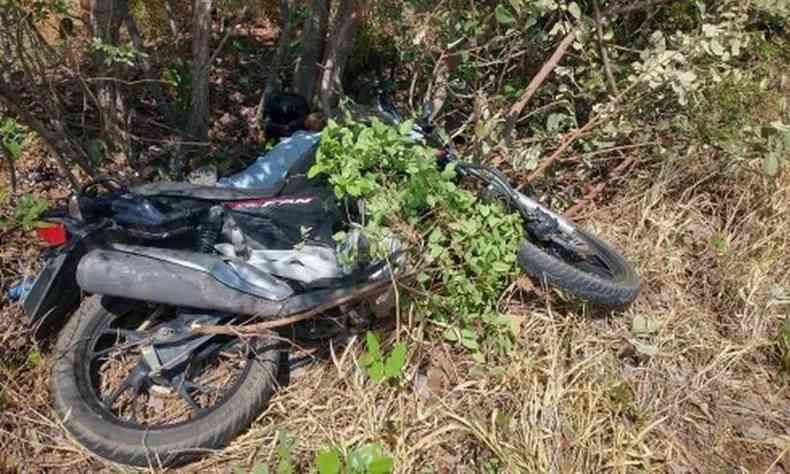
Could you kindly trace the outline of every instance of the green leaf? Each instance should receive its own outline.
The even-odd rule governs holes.
[[[457,342],[459,339],[459,334],[457,329],[453,327],[451,327],[446,329],[443,333],[443,335],[444,339],[450,342]]]
[[[400,124],[399,129],[400,135],[404,136],[408,136],[410,132],[414,129],[414,120],[406,120]]]
[[[510,10],[503,4],[499,4],[495,10],[495,15],[498,22],[504,25],[509,25],[515,23],[516,19]]]
[[[376,360],[378,361],[373,362],[368,369],[368,376],[375,382],[379,382],[383,380],[385,375],[384,372],[384,364],[380,360]]]
[[[373,465],[382,458],[386,459],[383,455],[383,447],[378,443],[368,443],[364,445],[353,449],[349,455],[348,464],[348,469],[350,473],[370,473]],[[374,472],[386,473],[392,471],[376,471]]]
[[[633,334],[638,335],[643,335],[657,333],[661,326],[661,323],[651,318],[640,315],[636,315],[632,321],[632,326],[631,330]]]
[[[765,158],[763,164],[763,172],[766,176],[770,177],[774,177],[778,175],[779,171],[779,167],[780,163],[777,154],[771,151]]]
[[[20,144],[14,141],[8,140],[3,142],[3,144],[11,159],[12,160],[17,160],[21,155],[22,148]]]
[[[470,350],[475,351],[479,350],[480,347],[476,335],[468,336],[465,335],[460,341],[462,346]]]
[[[576,2],[571,2],[568,6],[568,10],[575,19],[580,19],[582,14],[581,10],[579,6]]]
[[[383,456],[375,459],[370,462],[367,470],[368,474],[389,474],[393,472],[394,468],[394,463],[392,458]]]
[[[563,120],[565,119],[566,115],[561,113],[551,113],[547,119],[547,123],[546,128],[548,132],[552,133],[558,131]]]
[[[318,468],[320,474],[337,474],[340,472],[341,464],[341,460],[337,450],[327,450],[325,451],[320,451],[317,456],[315,462]]]
[[[395,343],[395,345],[391,353],[386,360],[384,367],[384,375],[387,377],[398,377],[401,373],[402,370],[405,365],[407,349],[405,344],[401,342]]]
[[[381,355],[380,343],[374,332],[368,331],[366,335],[366,342],[367,350],[373,360],[381,360],[382,356]]]
[[[28,355],[27,360],[27,364],[32,368],[34,368],[41,364],[41,363],[43,359],[40,353],[36,350],[32,350]]]
[[[636,350],[640,353],[649,356],[653,356],[657,355],[659,351],[657,346],[653,344],[649,344],[632,338],[631,342]]]
[[[256,464],[253,468],[251,472],[251,474],[269,474],[269,467],[264,464]]]

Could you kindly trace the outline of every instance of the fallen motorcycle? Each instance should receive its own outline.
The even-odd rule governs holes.
[[[46,235],[52,245],[44,257],[44,266],[22,303],[39,337],[58,332],[50,384],[56,410],[69,432],[88,449],[112,461],[139,466],[180,464],[227,444],[262,412],[288,366],[281,330],[306,338],[324,338],[334,334],[332,327],[369,328],[371,315],[362,308],[391,288],[393,281],[409,274],[390,259],[362,258],[354,265],[344,265],[337,257],[331,236],[345,224],[333,195],[304,176],[310,163],[299,163],[280,184],[266,189],[238,189],[178,183],[156,183],[128,188],[109,179],[95,181],[70,197],[66,208],[48,217],[56,224]],[[523,270],[541,281],[599,304],[621,307],[634,301],[640,285],[634,269],[610,246],[515,189],[497,169],[458,160],[450,149],[438,150],[442,163],[454,161],[458,176],[482,180],[486,193],[495,195],[522,215],[527,237],[517,258]],[[417,139],[430,136],[431,127],[427,116],[414,125]],[[379,110],[395,122],[401,121],[395,109],[380,99]],[[359,239],[357,250],[364,249],[364,238]]]

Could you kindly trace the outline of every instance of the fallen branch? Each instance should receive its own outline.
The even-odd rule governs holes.
[[[512,141],[512,137],[518,118],[529,101],[535,93],[555,68],[565,54],[575,38],[580,27],[575,27],[569,32],[555,50],[551,57],[546,61],[539,71],[533,78],[525,91],[519,99],[510,109],[506,117],[506,124],[504,134],[505,139],[509,146]]]
[[[313,318],[325,312],[338,306],[364,298],[378,295],[394,284],[392,280],[386,280],[368,284],[352,294],[324,303],[304,312],[273,320],[259,323],[243,325],[208,325],[192,324],[191,331],[198,334],[211,334],[243,336],[251,337],[261,334],[265,334],[273,329],[286,326]],[[413,273],[399,278],[399,281],[410,279]]]
[[[544,174],[547,169],[557,160],[558,160],[564,151],[578,138],[590,130],[600,122],[602,115],[598,115],[589,120],[583,127],[577,129],[570,133],[565,135],[560,145],[547,159],[543,160],[537,168],[527,177],[527,184]]]

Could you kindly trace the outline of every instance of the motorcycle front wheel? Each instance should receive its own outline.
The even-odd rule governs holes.
[[[551,241],[541,241],[537,239],[526,239],[522,242],[518,256],[518,264],[524,271],[547,285],[559,288],[598,305],[612,307],[624,307],[635,301],[640,289],[640,280],[634,268],[615,250],[609,245],[590,233],[576,227],[572,237],[586,247],[588,253],[584,256],[568,250]]]
[[[55,409],[65,427],[78,442],[99,456],[118,463],[137,466],[158,467],[182,464],[224,446],[249,426],[263,410],[274,392],[283,363],[284,352],[271,340],[215,336],[211,350],[196,351],[178,373],[149,376],[148,366],[142,354],[146,341],[167,316],[162,311],[144,303],[93,296],[85,300],[61,332],[56,343],[54,364],[50,380]]]

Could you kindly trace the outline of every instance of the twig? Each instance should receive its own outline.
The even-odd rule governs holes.
[[[601,181],[587,194],[578,202],[562,214],[568,217],[573,217],[578,214],[581,210],[594,200],[605,188],[608,182],[615,178],[619,177],[627,168],[635,162],[635,158],[632,156],[625,160],[612,171],[612,175],[607,179]]]
[[[622,151],[631,149],[647,147],[661,144],[660,142],[655,141],[651,142],[647,142],[635,144],[624,145],[611,147],[581,154],[570,156],[563,161],[572,161],[577,160],[583,158],[587,158],[603,154]]]
[[[5,230],[1,233],[0,234],[0,239],[3,239],[5,236],[10,234],[22,226],[19,224],[15,224]]]
[[[644,0],[646,1],[635,2],[630,5],[625,6],[621,7],[611,7],[604,12],[604,16],[617,15],[634,11],[647,9],[659,5],[673,2],[674,0]]]
[[[570,133],[565,135],[560,145],[547,159],[543,160],[537,168],[527,177],[527,184],[544,174],[548,167],[552,165],[561,155],[575,140],[598,124],[602,117],[600,115],[592,118],[582,127],[577,129]]]
[[[526,90],[515,104],[510,109],[506,117],[506,124],[504,136],[509,146],[512,142],[512,135],[519,116],[531,98],[555,68],[565,54],[575,38],[579,28],[575,27],[569,32],[557,47],[552,55],[543,65],[537,74],[533,77]]]
[[[616,95],[619,93],[616,82],[613,75],[604,38],[603,29],[603,21],[602,19],[598,0],[593,0],[594,18],[596,26],[596,32],[605,73],[611,95]]]
[[[224,46],[232,33],[245,17],[249,9],[249,6],[245,6],[237,17],[231,22],[219,44],[210,57],[205,67],[208,68],[212,65],[224,47]]]
[[[13,159],[4,146],[0,143],[0,153],[2,153],[8,164],[11,184],[12,194],[16,194],[17,186],[16,172]]]

